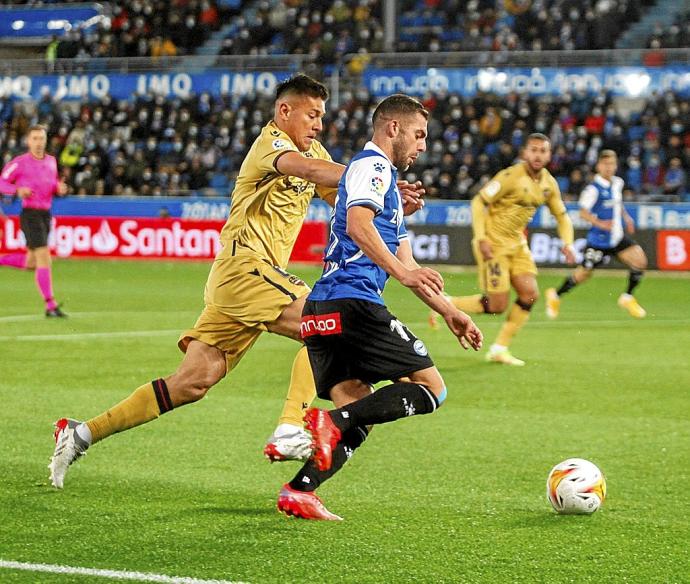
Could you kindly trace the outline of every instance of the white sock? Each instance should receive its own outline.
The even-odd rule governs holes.
[[[283,423],[278,426],[274,432],[274,436],[277,438],[295,434],[304,430],[302,426],[296,426],[292,424]]]
[[[499,344],[495,343],[491,345],[490,350],[492,352],[499,352],[503,351],[507,349],[507,347]]]
[[[87,424],[85,423],[80,423],[75,430],[77,434],[82,440],[86,442],[90,445],[92,441],[92,434]]]

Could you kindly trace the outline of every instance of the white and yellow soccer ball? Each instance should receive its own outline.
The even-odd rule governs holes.
[[[570,458],[556,465],[548,475],[546,487],[548,500],[557,512],[563,514],[590,514],[595,512],[604,502],[606,495],[606,483],[604,475],[598,467],[588,460],[577,458]]]

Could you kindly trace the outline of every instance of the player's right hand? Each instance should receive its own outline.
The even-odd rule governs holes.
[[[417,268],[408,271],[399,279],[400,283],[409,288],[417,290],[426,296],[430,298],[443,292],[444,284],[442,276],[437,272],[430,268]]]
[[[446,322],[449,328],[458,339],[462,347],[467,350],[471,348],[477,351],[482,347],[483,341],[483,336],[480,330],[469,316],[465,313],[459,310],[455,310],[445,317]]]
[[[20,198],[24,199],[22,198],[30,197],[32,193],[31,189],[28,187],[17,187],[16,191],[16,195]]]
[[[480,240],[478,244],[480,252],[484,260],[489,260],[493,258],[493,252],[491,244],[488,240]]]

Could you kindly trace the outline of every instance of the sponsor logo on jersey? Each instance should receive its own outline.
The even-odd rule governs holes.
[[[315,335],[332,335],[342,333],[341,316],[339,312],[337,313],[330,313],[322,315],[313,315],[303,316],[301,321],[300,330],[302,339]]]
[[[277,150],[284,149],[289,147],[289,145],[286,141],[279,139],[277,139],[272,142],[273,149]]]
[[[380,162],[375,162],[377,163],[374,163],[373,167],[376,172],[383,172],[385,168],[384,164]]]
[[[418,355],[423,356],[427,356],[428,352],[428,351],[425,345],[422,341],[418,339],[414,342],[413,347],[414,350]]]

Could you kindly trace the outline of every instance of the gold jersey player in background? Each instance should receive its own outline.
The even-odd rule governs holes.
[[[478,266],[479,284],[483,294],[464,297],[449,297],[450,301],[463,312],[501,314],[508,308],[511,285],[518,295],[496,340],[491,346],[486,356],[487,361],[519,366],[525,362],[514,357],[509,350],[512,339],[527,321],[531,310],[538,297],[537,270],[525,236],[525,230],[538,208],[545,203],[557,221],[558,233],[563,243],[562,250],[568,264],[575,261],[572,245],[574,238],[573,227],[563,202],[557,182],[545,167],[549,163],[551,155],[550,141],[545,135],[536,133],[528,136],[521,154],[522,161],[499,172],[479,192],[472,201],[473,250]],[[430,324],[435,327],[435,314],[431,314]]]
[[[185,356],[175,374],[142,385],[123,401],[84,423],[64,417],[56,423],[56,447],[49,466],[53,485],[61,489],[68,466],[83,454],[89,446],[111,435],[148,422],[177,407],[199,400],[236,365],[265,330],[300,341],[299,327],[302,309],[309,287],[298,278],[285,271],[290,254],[314,193],[332,199],[345,166],[332,162],[327,152],[315,138],[321,130],[328,92],[322,84],[304,75],[298,75],[278,85],[273,120],[263,128],[242,164],[232,196],[231,213],[221,233],[222,249],[214,260],[204,292],[205,307],[193,328],[183,333],[178,343]],[[305,348],[295,358],[288,409],[298,430],[302,431],[302,407],[307,407],[316,391]]]

